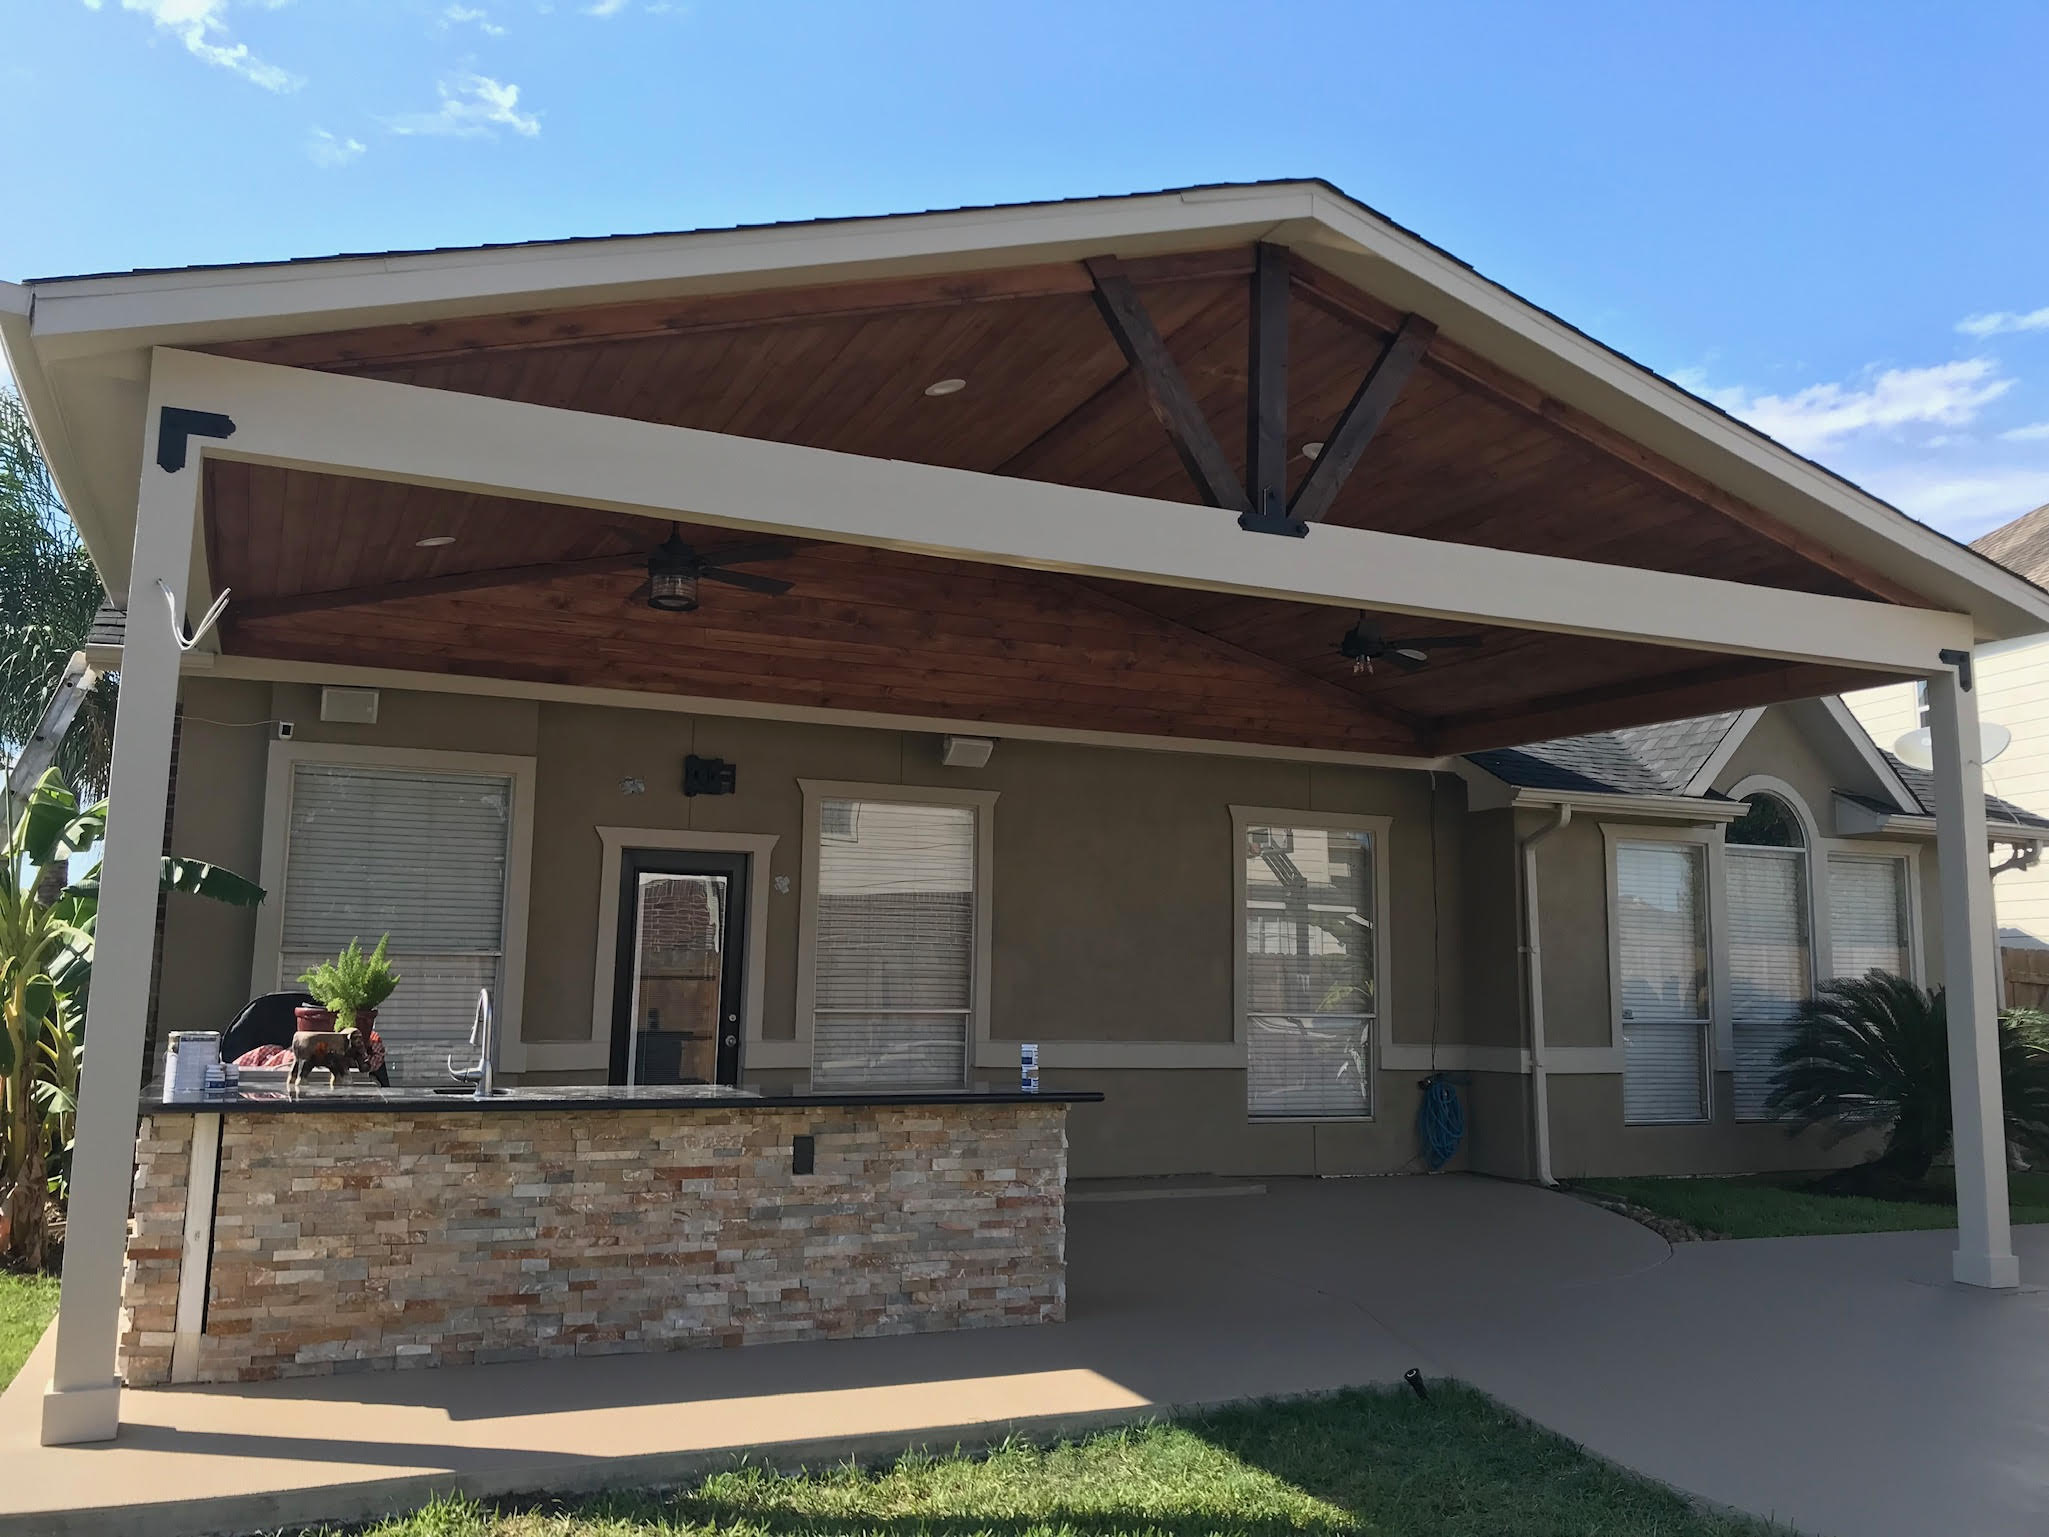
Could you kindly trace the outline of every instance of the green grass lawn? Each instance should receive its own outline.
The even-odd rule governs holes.
[[[563,1507],[500,1513],[460,1500],[373,1528],[374,1537],[675,1537],[688,1533],[901,1537],[1250,1537],[1290,1533],[1438,1537],[1753,1537],[1778,1529],[1748,1519],[1697,1510],[1678,1495],[1591,1457],[1554,1435],[1530,1426],[1475,1390],[1441,1383],[1424,1404],[1401,1388],[1241,1409],[1179,1422],[1111,1431],[1048,1449],[1013,1442],[985,1456],[907,1457],[882,1472],[844,1468],[788,1478],[753,1469],[726,1473],[669,1496],[623,1496]]]
[[[1810,1175],[1771,1175],[1722,1178],[1622,1178],[1577,1180],[1574,1187],[1617,1198],[1724,1238],[1775,1237],[1953,1227],[1955,1220],[1952,1173],[1938,1169],[1930,1178],[1931,1191],[1942,1199],[1925,1203],[1817,1194],[1799,1188]],[[2049,1173],[2029,1172],[2010,1175],[2011,1216],[2015,1223],[2049,1223]]]
[[[57,1307],[58,1283],[54,1277],[21,1275],[0,1271],[0,1390],[11,1382],[29,1353],[39,1341]]]

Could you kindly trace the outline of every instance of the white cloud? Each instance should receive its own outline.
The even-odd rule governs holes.
[[[1904,466],[1853,477],[1876,494],[1916,518],[1967,541],[2049,501],[2049,467],[2030,468],[2022,466],[1950,472],[1931,466]]]
[[[501,37],[506,35],[506,28],[491,21],[486,11],[480,8],[464,6],[459,4],[449,4],[441,14],[442,29],[473,23],[487,36]]]
[[[502,127],[526,137],[536,137],[541,130],[538,116],[518,111],[520,88],[479,74],[465,74],[439,82],[440,108],[433,112],[406,114],[384,119],[386,128],[396,134],[471,137],[491,135]]]
[[[2026,313],[1996,312],[1972,315],[1957,323],[1956,329],[1961,333],[1979,338],[2008,333],[2049,330],[2049,307],[2044,307]]]
[[[239,75],[268,91],[285,92],[297,89],[304,82],[291,72],[257,58],[245,43],[231,41],[225,17],[230,0],[121,0],[122,9],[150,17],[158,30],[174,37],[196,58]],[[83,0],[90,9],[99,10],[104,0]],[[273,8],[284,0],[273,0]]]
[[[584,14],[596,17],[607,18],[620,14],[627,8],[630,0],[595,0],[584,8]]]
[[[1673,378],[1797,452],[1813,454],[1854,435],[1918,425],[1958,427],[1970,424],[1985,405],[2005,394],[2015,382],[2001,375],[1993,359],[1977,358],[1920,368],[1884,370],[1850,384],[1831,382],[1812,385],[1789,395],[1755,394],[1742,387],[1708,388],[1698,370],[1680,371]]]
[[[307,144],[307,154],[318,165],[331,168],[347,165],[364,154],[366,150],[365,143],[351,137],[338,136],[323,128],[316,127],[312,131]]]
[[[2000,437],[2005,441],[2020,442],[2032,442],[2049,441],[2049,422],[2040,422],[2010,429],[2001,433]]]

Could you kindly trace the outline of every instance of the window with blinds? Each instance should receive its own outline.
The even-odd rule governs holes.
[[[1777,1072],[1779,1053],[1791,1039],[1799,1005],[1810,995],[1813,973],[1807,891],[1806,853],[1801,849],[1735,848],[1726,851],[1731,1024],[1733,1111],[1738,1120],[1766,1120],[1765,1105]]]
[[[1256,826],[1245,828],[1243,932],[1248,1113],[1257,1118],[1363,1118],[1371,1113],[1372,1037],[1377,1015],[1375,862],[1371,833],[1310,827]]]
[[[1874,970],[1910,977],[1912,970],[1907,889],[1908,861],[1898,857],[1831,855],[1828,864],[1830,931],[1832,969],[1838,977],[1860,977]]]
[[[968,807],[830,798],[820,803],[813,966],[813,1085],[816,1089],[961,1087],[966,1081],[973,1002],[977,864],[977,811]]]
[[[367,950],[388,932],[390,959],[403,980],[377,1016],[393,1083],[445,1082],[449,1054],[464,1054],[480,988],[501,996],[506,894],[514,784],[509,777],[304,762],[294,767],[283,898],[280,985],[289,989],[307,968],[358,939]]]
[[[1706,1119],[1706,1041],[1710,1014],[1704,847],[1696,844],[1618,842],[1615,847],[1617,964],[1624,1045],[1624,1120],[1635,1125],[1697,1122]]]

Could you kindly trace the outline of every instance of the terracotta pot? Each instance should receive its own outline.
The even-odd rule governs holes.
[[[296,1006],[294,1011],[296,1028],[300,1031],[331,1032],[337,1029],[337,1015],[333,1011],[313,1006]],[[374,1029],[377,1016],[377,1010],[357,1010],[356,1023],[358,1028],[366,1031]]]

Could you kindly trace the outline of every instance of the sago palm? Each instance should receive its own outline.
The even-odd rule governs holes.
[[[1871,1171],[1905,1184],[1919,1182],[1951,1144],[1953,1132],[1946,1009],[1943,991],[1923,989],[1907,978],[1875,971],[1863,977],[1825,982],[1800,1008],[1794,1035],[1782,1051],[1767,1110],[1795,1133],[1819,1127],[1828,1146],[1860,1131],[1882,1130],[1887,1140]],[[2049,1054],[2008,1021],[2000,1021],[1998,1046],[2007,1141],[2034,1156],[2049,1154]]]

